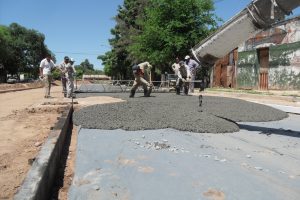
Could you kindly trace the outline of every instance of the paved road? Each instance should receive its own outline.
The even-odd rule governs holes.
[[[79,130],[74,181],[69,191],[69,199],[102,199],[165,200],[169,199],[176,200],[187,199],[191,200],[210,199],[236,199],[251,200],[255,199],[266,200],[286,199],[293,200],[300,200],[300,119],[299,115],[290,114],[288,118],[275,122],[259,122],[239,123],[241,129],[238,133],[215,134],[203,134],[179,131],[172,129],[167,129],[139,131],[84,129]]]

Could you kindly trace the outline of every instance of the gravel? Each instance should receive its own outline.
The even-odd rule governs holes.
[[[259,122],[280,120],[288,116],[286,113],[268,106],[258,104],[236,99],[220,97],[211,97],[203,96],[202,107],[199,106],[199,100],[198,96],[179,96],[174,94],[160,93],[156,93],[147,98],[141,96],[142,94],[138,93],[135,98],[128,98],[128,93],[109,94],[108,95],[126,100],[126,102],[89,106],[75,112],[73,118],[75,124],[80,125],[84,128],[95,129],[105,129],[109,130],[113,129],[134,130],[161,129],[168,128],[172,128],[183,131],[188,131],[200,133],[223,133],[240,131],[236,122]],[[77,97],[92,96],[108,96],[105,94],[94,93],[96,94],[77,94]]]

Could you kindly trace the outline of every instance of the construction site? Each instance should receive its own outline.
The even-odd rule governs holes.
[[[203,66],[211,69],[209,86],[202,80],[189,81],[195,84],[194,91],[187,94],[181,87],[176,95],[178,76],[162,75],[161,81],[153,80],[150,73],[151,93],[146,93],[144,86],[132,91],[137,80],[115,80],[109,76],[84,74],[82,78],[75,81],[74,95],[67,99],[61,94],[61,81],[52,81],[51,98],[41,98],[45,86],[41,81],[25,84],[0,84],[0,137],[0,199],[31,200],[57,199],[68,200],[132,200],[199,200],[252,199],[273,200],[300,200],[300,103],[299,76],[300,70],[299,51],[300,33],[300,25],[299,16],[285,21],[285,16],[300,6],[299,0],[254,0],[244,9],[227,21],[216,31],[190,49],[190,56]],[[288,68],[280,62],[273,62],[278,52],[290,60]],[[278,36],[280,26],[288,27],[295,32],[287,31]]]

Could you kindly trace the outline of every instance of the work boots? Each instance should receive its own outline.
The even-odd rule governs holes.
[[[147,89],[144,89],[144,96],[147,97],[148,91]]]
[[[130,96],[128,97],[133,98],[135,94],[135,90],[131,90],[130,92]]]
[[[147,91],[146,95],[144,96],[149,97],[150,97],[152,90],[152,88],[149,88]]]
[[[180,87],[176,86],[176,94],[179,95],[180,95]]]
[[[188,92],[189,88],[185,86],[184,89],[184,94],[187,95],[188,95]]]

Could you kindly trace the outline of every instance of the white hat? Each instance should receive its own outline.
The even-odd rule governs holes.
[[[72,57],[70,60],[71,62],[75,62],[75,61]]]
[[[189,57],[191,56],[187,55],[185,56],[185,60],[187,60],[191,58]]]

